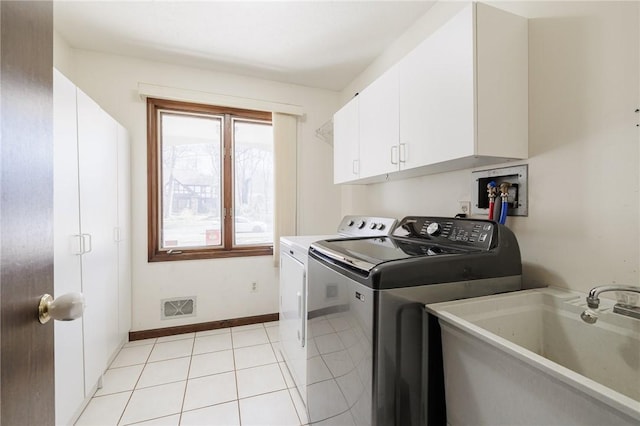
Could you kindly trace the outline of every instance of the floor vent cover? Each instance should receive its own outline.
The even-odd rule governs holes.
[[[161,319],[171,319],[175,318],[195,316],[196,308],[196,297],[187,297],[189,298],[173,299],[165,299],[161,301]]]

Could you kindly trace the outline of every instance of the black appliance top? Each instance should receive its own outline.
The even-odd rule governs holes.
[[[516,275],[521,275],[521,262],[518,244],[512,232],[504,226],[488,220],[409,216],[401,220],[390,237],[348,238],[326,240],[313,243],[309,251],[310,257],[320,260],[329,266],[373,288],[392,288],[426,284],[451,282]]]

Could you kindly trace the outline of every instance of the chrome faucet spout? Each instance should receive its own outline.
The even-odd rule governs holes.
[[[591,289],[586,299],[589,308],[594,309],[598,309],[600,301],[598,296],[602,293],[606,292],[617,291],[626,291],[631,292],[640,293],[640,287],[635,286],[604,285],[606,286],[598,286]]]

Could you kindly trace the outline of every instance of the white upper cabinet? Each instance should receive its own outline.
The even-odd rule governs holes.
[[[334,142],[334,183],[338,184],[350,181],[359,178],[359,98],[355,97],[335,114],[333,120]],[[335,143],[336,139],[341,142]]]
[[[401,142],[406,145],[407,157],[403,168],[407,169],[459,158],[473,154],[474,146],[474,65],[472,7],[469,6],[425,40],[400,62],[400,128]]]
[[[528,157],[528,22],[526,18],[520,17],[483,4],[477,4],[475,9],[477,22],[476,37],[476,120],[477,141],[476,154],[480,156],[490,156],[511,159],[524,159]]]
[[[398,67],[395,65],[358,95],[359,103],[360,149],[360,178],[365,178],[397,171],[399,162],[399,153],[398,80]]]
[[[421,43],[403,59],[365,89],[359,97],[360,107],[360,174],[348,181],[352,183],[366,183],[382,181],[389,177],[403,178],[528,158],[528,25],[526,19],[483,4],[469,3]],[[334,149],[340,150],[344,142],[337,133],[334,138]]]

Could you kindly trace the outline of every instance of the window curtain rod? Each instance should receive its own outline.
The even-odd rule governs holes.
[[[162,99],[221,106],[253,110],[266,111],[291,115],[296,116],[304,116],[304,112],[302,106],[276,102],[214,93],[189,89],[184,89],[158,85],[138,82],[138,93],[143,100],[148,97]]]

